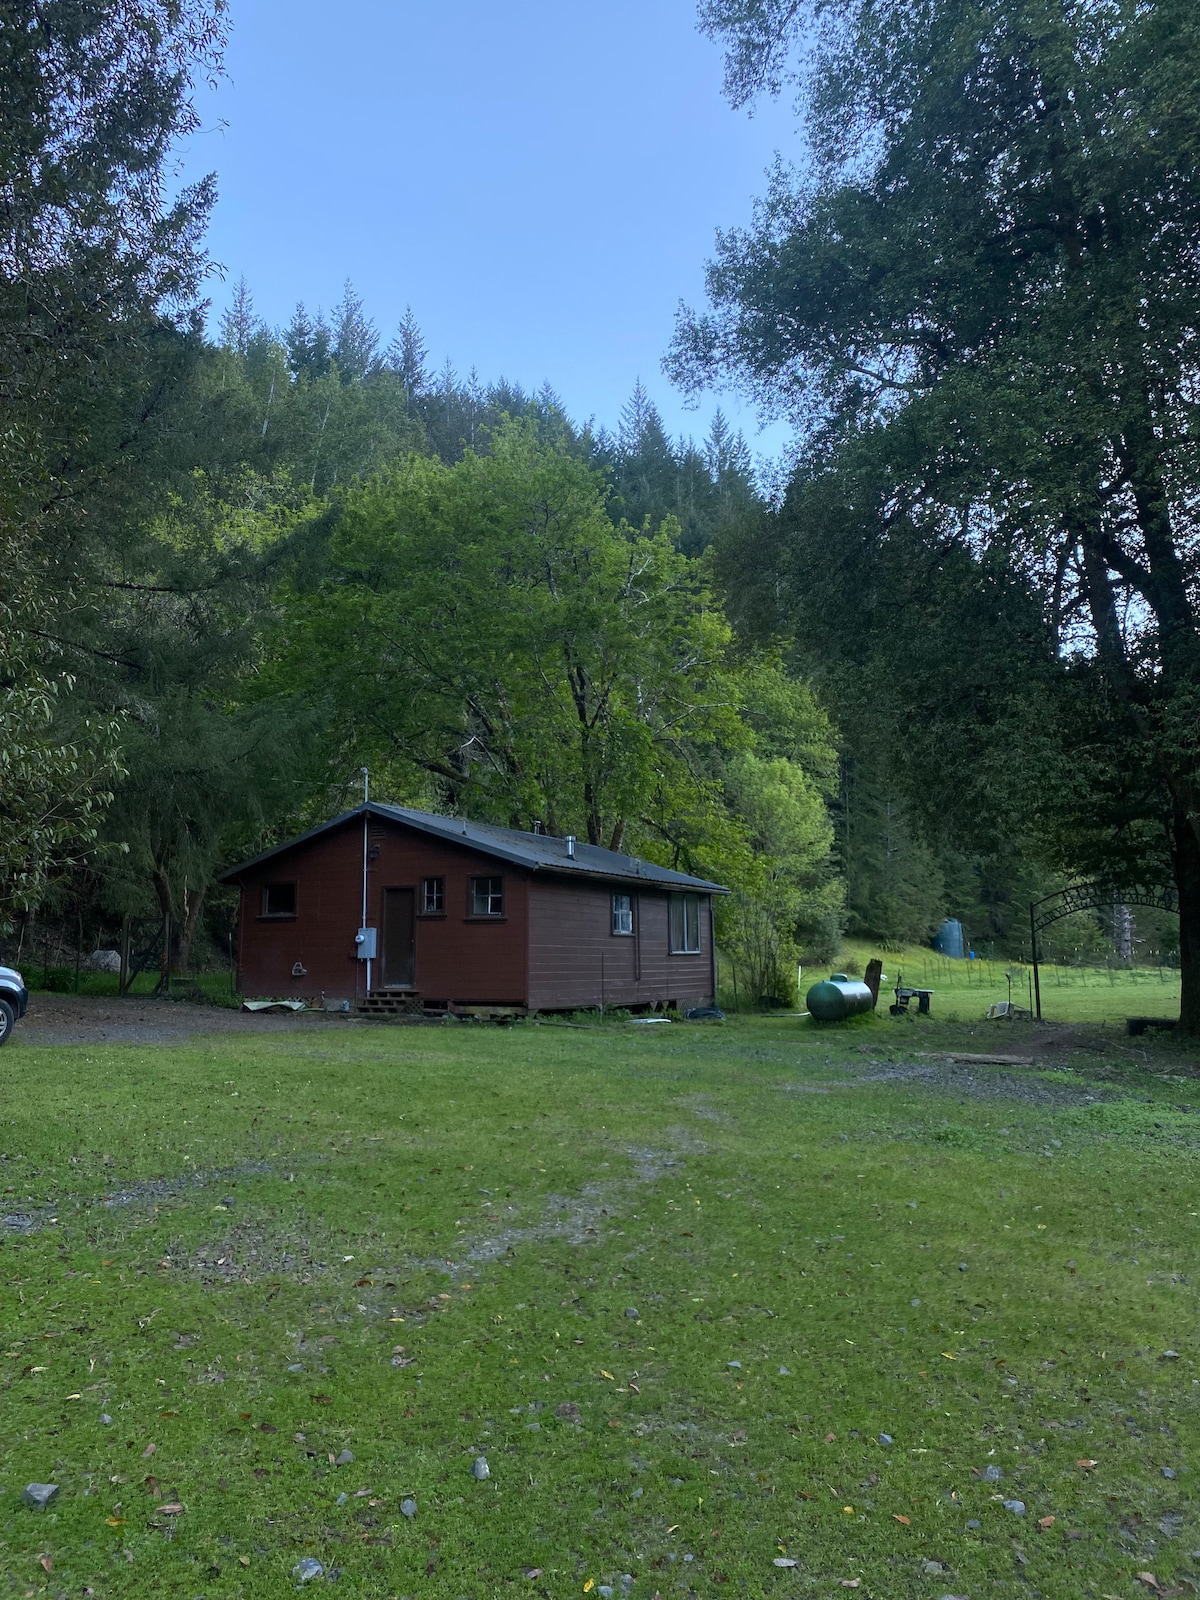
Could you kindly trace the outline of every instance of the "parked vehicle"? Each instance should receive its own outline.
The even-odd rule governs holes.
[[[7,1043],[17,1020],[25,1015],[28,1001],[28,991],[20,972],[13,968],[0,966],[0,1045]]]

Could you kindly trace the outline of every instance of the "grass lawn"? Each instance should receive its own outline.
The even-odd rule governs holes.
[[[384,1597],[699,1595],[929,1597],[1130,1597],[1179,1586],[1200,1569],[1196,1259],[1200,1085],[1178,1042],[1093,1040],[1052,1072],[958,1067],[915,1053],[967,1042],[965,1027],[876,1021],[835,1031],[770,1018],[704,1026],[371,1028],[329,1021],[286,1036],[202,1038],[177,1047],[37,1047],[19,1037],[0,1055],[5,1338],[0,1361],[0,1593],[221,1599],[291,1594],[298,1561],[318,1560],[341,1592]],[[26,1482],[57,1482],[59,1497],[42,1513],[18,1503]]]
[[[982,1019],[991,1004],[1011,998],[1017,1005],[1033,1010],[1032,968],[1019,962],[948,960],[926,947],[912,945],[890,954],[864,941],[846,940],[840,958],[857,964],[860,973],[873,956],[881,957],[888,979],[880,998],[890,1004],[894,984],[901,974],[908,985],[934,988],[933,1012],[944,1018]],[[1040,968],[1043,1017],[1056,1022],[1122,1023],[1127,1016],[1179,1017],[1180,979],[1177,969],[1152,967],[1118,968],[1065,966],[1047,960]],[[825,977],[837,967],[806,966],[803,984]]]

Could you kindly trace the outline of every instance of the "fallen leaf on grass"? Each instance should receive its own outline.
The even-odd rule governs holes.
[[[893,1514],[894,1520],[906,1527],[911,1525],[911,1520],[908,1516],[901,1514]]]
[[[244,1567],[249,1567],[251,1563],[251,1558],[247,1555],[241,1555],[238,1559],[240,1565]]]
[[[836,1434],[832,1432],[826,1434],[824,1441],[827,1443],[836,1441]]]
[[[315,1394],[310,1396],[314,1403],[321,1404],[332,1404],[332,1397],[322,1394]]]
[[[600,1369],[600,1375],[606,1379],[613,1381],[613,1375],[605,1369]]]
[[[1149,1587],[1156,1589],[1160,1588],[1159,1582],[1153,1573],[1146,1571],[1136,1573],[1137,1580]]]
[[[773,1563],[776,1567],[783,1568],[794,1568],[797,1564],[796,1559],[785,1557],[777,1557],[773,1559]]]
[[[1049,1515],[1037,1520],[1037,1526],[1041,1529],[1046,1530],[1052,1527],[1056,1520],[1055,1515]]]
[[[583,1593],[589,1593],[594,1586],[594,1580],[590,1578],[583,1584]]]
[[[119,1527],[124,1525],[126,1519],[119,1517],[110,1517],[106,1519],[107,1525],[114,1527]]]
[[[158,1479],[152,1475],[148,1475],[143,1480],[143,1485],[146,1493],[156,1496],[160,1493],[160,1484]]]
[[[854,1579],[843,1579],[839,1580],[842,1587],[852,1589],[856,1589],[860,1587],[861,1583],[860,1579],[856,1578]]]
[[[534,1568],[526,1569],[523,1574],[525,1578],[531,1580],[541,1576],[542,1570],[539,1566]]]
[[[142,1453],[142,1458],[145,1459],[151,1457],[156,1451],[157,1447],[155,1443],[149,1442]]]
[[[1084,1469],[1091,1469],[1099,1464],[1096,1460],[1085,1458],[1081,1458],[1076,1461],[1077,1467]]]
[[[158,1513],[169,1515],[177,1515],[183,1513],[185,1507],[180,1503],[173,1503],[162,1504],[156,1508]]]
[[[49,1556],[44,1556],[39,1559],[39,1563],[48,1574],[53,1571],[53,1559]]]

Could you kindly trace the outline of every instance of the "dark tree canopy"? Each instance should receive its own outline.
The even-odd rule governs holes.
[[[881,0],[782,5],[712,1],[703,19],[726,39],[734,95],[781,86],[798,49],[809,49],[803,99],[812,165],[803,176],[778,168],[751,228],[721,236],[708,281],[712,310],[681,317],[671,365],[685,384],[732,380],[798,419],[809,455],[791,496],[788,537],[797,551],[821,524],[826,596],[841,570],[878,575],[892,550],[927,564],[935,593],[946,561],[972,563],[980,590],[999,571],[1018,606],[1037,606],[1045,639],[1031,647],[1031,670],[1056,682],[1051,704],[1059,761],[1036,791],[1052,794],[1046,830],[1065,864],[1128,872],[1132,858],[1168,858],[1180,890],[1185,1024],[1200,1028],[1200,695],[1197,411],[1200,239],[1200,20],[1184,0]],[[959,725],[953,681],[947,674],[938,709]],[[894,651],[903,616],[877,636],[883,657]],[[857,598],[842,585],[847,619]]]
[[[34,903],[50,867],[89,841],[113,771],[112,723],[104,716],[73,714],[68,703],[81,661],[73,618],[108,558],[106,543],[145,499],[150,481],[162,481],[174,448],[167,408],[198,346],[187,316],[205,269],[201,235],[214,193],[211,179],[173,194],[167,162],[173,142],[196,126],[192,85],[220,69],[223,0],[8,0],[0,6],[0,384],[5,414],[0,436],[0,614],[4,670],[0,688],[0,735],[9,763],[0,806],[0,858],[8,906]]]

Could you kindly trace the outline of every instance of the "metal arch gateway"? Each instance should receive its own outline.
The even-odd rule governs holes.
[[[1038,934],[1061,919],[1083,910],[1136,905],[1178,914],[1178,894],[1174,885],[1122,885],[1105,884],[1094,881],[1081,881],[1043,897],[1030,905],[1031,950],[1037,1020],[1042,1020],[1039,965]]]

